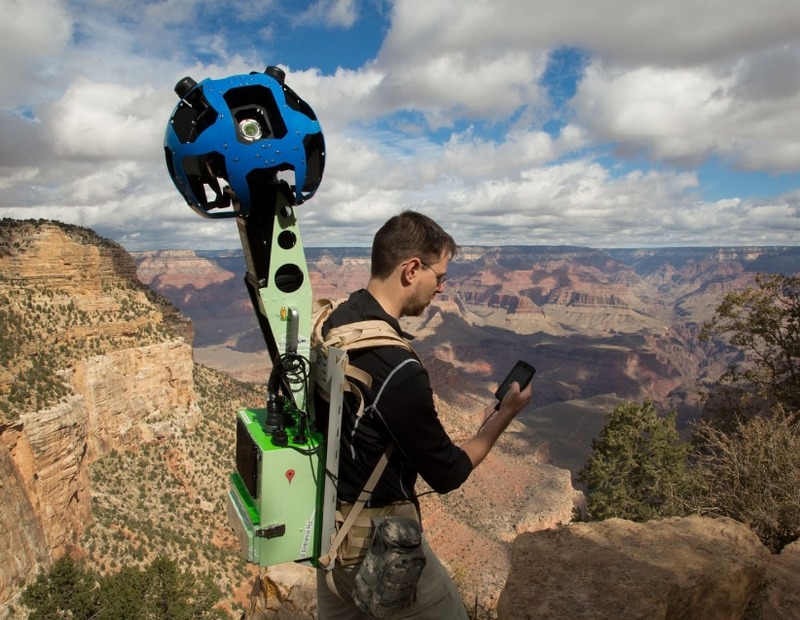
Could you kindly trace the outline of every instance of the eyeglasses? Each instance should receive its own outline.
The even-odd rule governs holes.
[[[447,281],[447,274],[438,274],[433,270],[431,266],[421,261],[420,262],[421,265],[434,273],[436,280],[437,286],[440,286]]]

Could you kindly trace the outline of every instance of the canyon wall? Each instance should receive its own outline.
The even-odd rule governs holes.
[[[137,280],[134,260],[122,248],[83,229],[47,223],[3,221],[0,225],[0,292],[4,321],[13,328],[2,333],[3,354],[0,387],[3,414],[0,420],[0,482],[3,498],[0,515],[0,601],[6,601],[12,593],[63,554],[92,521],[89,463],[115,449],[131,449],[144,442],[165,438],[197,422],[199,413],[194,394],[192,371],[191,326],[172,305],[146,291]],[[45,399],[24,385],[33,378],[48,390],[54,386],[52,399]]]

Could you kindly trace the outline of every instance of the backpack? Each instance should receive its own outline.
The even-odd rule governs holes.
[[[383,618],[395,613],[407,606],[415,599],[417,582],[425,564],[425,556],[421,546],[422,533],[420,524],[416,520],[395,516],[372,519],[372,536],[366,556],[356,576],[356,584],[352,593],[353,600],[358,607],[375,618]],[[325,299],[315,302],[312,317],[311,345],[319,360],[327,358],[329,346],[345,351],[345,357],[342,361],[345,377],[344,390],[355,394],[358,399],[357,417],[363,415],[364,397],[355,380],[370,387],[373,379],[368,373],[351,365],[346,355],[347,351],[383,346],[400,346],[419,358],[406,340],[384,320],[365,320],[330,329],[325,336],[322,332],[323,324],[344,299],[334,302]],[[319,567],[327,571],[327,585],[341,599],[332,579],[332,570],[346,535],[357,519],[382,474],[393,448],[390,444],[375,467],[369,479],[338,530],[327,552],[318,559]],[[316,388],[326,400],[330,399],[318,383]]]
[[[401,346],[419,359],[416,353],[407,341],[385,321],[379,319],[359,321],[331,329],[323,336],[323,325],[337,307],[347,300],[341,299],[335,302],[322,298],[314,303],[312,314],[311,346],[317,353],[318,358],[326,358],[328,347],[335,347],[346,352],[350,351],[383,346]],[[345,358],[344,362],[345,382],[344,389],[355,394],[359,403],[357,413],[358,418],[363,414],[363,394],[354,379],[370,388],[373,380],[369,374],[353,366]],[[329,401],[330,396],[316,386],[322,397]]]

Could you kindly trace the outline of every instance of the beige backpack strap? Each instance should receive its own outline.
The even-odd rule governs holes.
[[[371,495],[387,464],[394,445],[390,444],[381,456],[379,460],[356,501],[351,508],[347,516],[330,545],[328,552],[319,558],[320,567],[328,571],[328,584],[332,591],[338,595],[332,580],[332,572],[339,549],[347,533],[352,526]]]
[[[323,343],[327,346],[332,346],[346,350],[356,350],[381,346],[399,346],[416,355],[413,349],[407,341],[383,320],[365,320],[329,330]]]
[[[331,346],[347,351],[382,346],[401,346],[416,356],[415,352],[407,341],[383,320],[365,320],[332,329],[323,337],[322,329],[325,322],[337,307],[347,300],[343,298],[335,302],[327,299],[320,299],[314,302],[312,308],[312,328],[311,343],[312,347],[319,346],[323,348]],[[368,375],[357,369],[353,369],[352,377],[368,385],[372,382]]]
[[[319,299],[313,302],[312,309],[312,324],[311,343],[312,347],[324,352],[331,343],[326,341],[323,335],[322,330],[324,323],[336,308],[347,299],[343,298],[334,302],[328,299]],[[358,416],[363,415],[363,396],[360,390],[351,379],[355,379],[370,387],[372,379],[369,374],[357,368],[353,367],[345,356],[344,363],[344,371],[347,378],[343,386],[343,390],[355,393],[359,403]],[[317,385],[318,393],[326,400],[330,401],[330,395],[323,390],[321,385]]]
[[[366,372],[350,364],[348,359],[345,364],[344,374],[350,379],[354,379],[359,381],[368,387],[370,387],[372,383],[372,377]]]
[[[324,337],[322,331],[323,324],[331,314],[345,299],[334,302],[327,299],[321,299],[314,302],[312,310],[312,328],[311,345],[323,351],[332,346],[347,351],[384,346],[399,346],[410,352],[419,359],[416,353],[406,340],[383,320],[366,320],[331,329]],[[357,417],[364,415],[363,395],[356,381],[368,387],[372,385],[372,377],[366,372],[350,364],[349,359],[344,359],[344,373],[347,379],[344,384],[343,389],[356,395],[358,402]],[[320,389],[320,394],[329,401],[330,396]]]
[[[323,343],[324,339],[322,333],[322,328],[324,323],[338,305],[342,304],[344,299],[333,302],[328,299],[320,299],[313,302],[312,307],[312,324],[311,343],[312,347],[317,345]]]

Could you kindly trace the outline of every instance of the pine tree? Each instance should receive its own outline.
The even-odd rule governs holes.
[[[588,486],[588,509],[594,519],[619,517],[637,521],[644,521],[655,518],[685,514],[683,498],[692,481],[687,464],[689,444],[681,440],[676,427],[677,416],[674,412],[666,416],[659,416],[651,402],[640,404],[632,402],[619,405],[608,415],[605,427],[592,443],[592,454],[578,474],[578,480]]]
[[[55,562],[49,573],[41,573],[35,582],[24,591],[21,598],[22,603],[31,609],[29,620],[51,620],[57,618],[72,618],[78,620],[87,620],[94,617],[99,608],[97,583],[94,575],[77,564],[69,556],[65,556]]]
[[[197,577],[191,573],[179,570],[177,562],[164,556],[159,556],[143,569],[123,566],[119,571],[100,577],[81,567],[68,557],[58,560],[49,573],[40,575],[36,582],[23,592],[22,603],[31,610],[29,618],[33,620],[51,620],[62,618],[85,620],[166,620],[219,619],[229,617],[214,605],[221,599],[221,592],[207,573]]]

